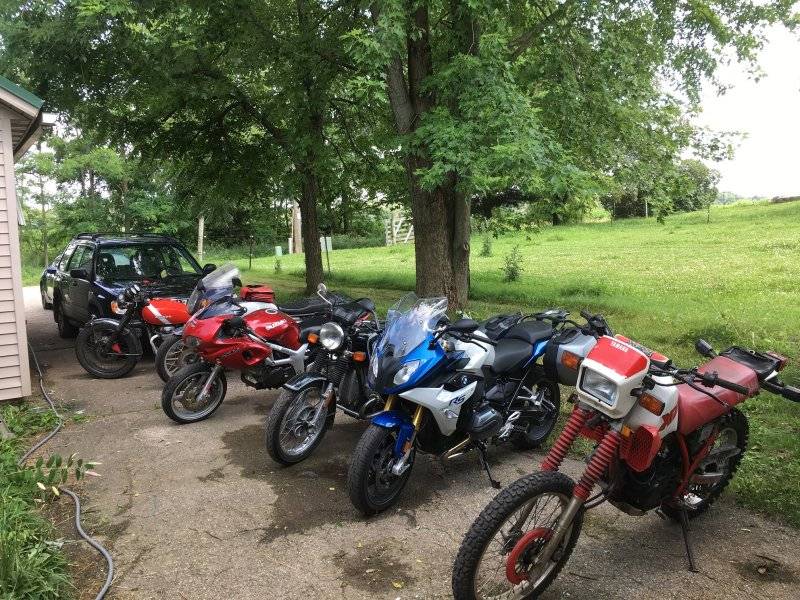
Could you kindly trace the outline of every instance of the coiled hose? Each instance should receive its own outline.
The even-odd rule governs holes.
[[[78,496],[70,489],[60,486],[59,490],[71,497],[75,505],[75,527],[81,537],[102,555],[108,566],[107,576],[103,586],[97,595],[95,600],[102,600],[106,595],[112,584],[114,573],[113,559],[109,552],[100,543],[85,532],[81,523],[81,504]],[[23,455],[18,462],[19,467],[23,465],[28,458],[57,434],[63,426],[63,419],[57,410],[54,403],[45,388],[43,373],[36,354],[29,342],[28,347],[39,377],[39,385],[43,395],[51,410],[59,420],[54,428]]]

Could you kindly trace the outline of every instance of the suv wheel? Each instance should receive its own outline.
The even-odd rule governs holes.
[[[59,303],[54,310],[55,319],[58,327],[59,336],[64,339],[67,339],[76,337],[78,330],[68,319],[64,314],[61,304]]]

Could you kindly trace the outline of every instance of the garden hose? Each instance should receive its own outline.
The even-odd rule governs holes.
[[[107,563],[108,570],[105,583],[97,595],[95,600],[102,600],[109,590],[113,580],[114,570],[113,560],[109,552],[100,543],[85,532],[82,526],[80,517],[81,513],[81,506],[79,498],[72,490],[59,486],[59,490],[71,497],[75,505],[75,526],[79,535],[96,550],[100,553]],[[29,342],[28,347],[39,377],[39,385],[43,395],[50,408],[59,421],[52,430],[23,455],[18,462],[20,466],[36,451],[56,435],[63,426],[63,419],[57,410],[54,403],[45,388],[43,373],[36,354]]]

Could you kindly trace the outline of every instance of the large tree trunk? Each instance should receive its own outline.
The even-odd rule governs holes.
[[[323,270],[317,218],[317,200],[319,193],[319,188],[317,176],[314,170],[310,168],[304,168],[300,173],[301,193],[299,204],[301,216],[301,225],[306,273],[306,289],[309,294],[314,293],[319,283],[323,282]]]

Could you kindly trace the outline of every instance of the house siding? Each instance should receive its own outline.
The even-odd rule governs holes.
[[[27,346],[27,337],[22,286],[19,236],[11,124],[12,113],[0,106],[0,400],[14,399],[30,395],[31,388]]]

